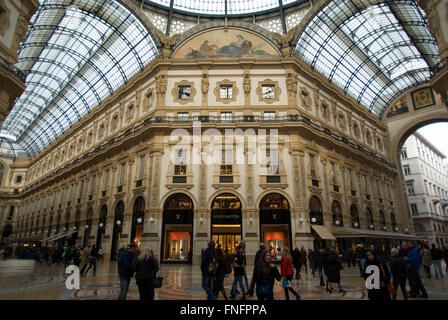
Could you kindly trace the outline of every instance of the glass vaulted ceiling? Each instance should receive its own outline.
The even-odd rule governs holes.
[[[173,0],[173,9],[197,14],[218,15],[225,15],[226,11],[226,1],[227,3],[227,15],[246,14],[251,14],[277,8],[280,6],[280,0]],[[171,0],[146,0],[147,2],[161,5],[168,8],[170,7]],[[304,1],[290,0],[283,0],[281,4],[286,5],[296,2],[302,2]]]
[[[332,2],[318,13],[307,26],[301,35],[296,47],[296,53],[318,71],[359,101],[376,115],[381,116],[395,97],[408,88],[427,81],[432,77],[431,68],[440,62],[436,41],[431,34],[426,23],[423,19],[423,13],[414,0],[408,0],[404,1],[400,0],[381,2],[383,1],[337,0]]]
[[[32,157],[79,120],[156,57],[158,53],[155,44],[142,24],[126,9],[113,0],[88,1],[84,0],[41,0],[41,5],[32,19],[25,41],[21,44],[17,66],[26,76],[26,89],[16,102],[11,112],[5,120],[0,133],[0,151],[4,156],[19,157]]]

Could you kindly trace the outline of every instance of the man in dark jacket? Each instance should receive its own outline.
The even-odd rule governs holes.
[[[215,242],[212,240],[210,240],[207,248],[201,254],[201,260],[202,282],[202,288],[206,291],[208,300],[215,300],[213,281],[216,276],[217,266],[216,267],[217,256],[215,248]]]
[[[126,300],[126,296],[129,288],[130,281],[133,276],[134,270],[134,263],[133,254],[136,249],[136,244],[131,244],[127,249],[123,247],[119,250],[117,256],[118,270],[120,282],[120,292],[118,296],[118,300]]]
[[[301,263],[301,254],[298,248],[297,247],[293,250],[292,255],[294,268],[296,269],[296,279],[300,279]]]
[[[359,261],[359,267],[361,275],[361,277],[365,278],[364,269],[365,271],[365,266],[367,259],[367,250],[364,243],[362,241],[357,247],[355,252],[357,260]]]
[[[420,298],[428,298],[426,290],[421,280],[419,273],[419,269],[422,263],[420,252],[419,250],[412,241],[408,241],[408,251],[407,262],[409,266],[409,278],[411,289],[410,298],[416,298],[419,292],[421,292]]]
[[[399,251],[396,247],[391,250],[391,260],[389,264],[392,277],[393,277],[393,284],[395,289],[395,293],[393,295],[393,300],[396,300],[398,288],[400,285],[404,298],[404,300],[408,300],[406,286],[406,280],[408,276],[408,268],[405,260],[399,255]]]
[[[436,280],[437,279],[439,275],[443,280],[443,275],[441,262],[442,258],[442,250],[438,248],[436,248],[435,244],[432,244],[431,253],[432,263],[433,263]]]
[[[254,292],[255,285],[256,281],[255,276],[255,271],[260,260],[261,255],[265,250],[266,252],[266,247],[264,243],[260,243],[260,247],[258,251],[256,253],[254,260],[254,267],[253,274],[251,282],[250,287],[248,290],[248,295],[253,296]]]

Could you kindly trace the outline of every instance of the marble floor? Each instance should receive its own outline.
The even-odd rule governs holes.
[[[0,262],[0,300],[109,300],[116,299],[120,290],[116,263],[102,262],[98,264],[96,277],[91,270],[87,276],[81,277],[79,290],[67,290],[65,284],[66,278],[63,265],[56,265],[49,266],[45,264],[40,265],[28,260],[9,260]],[[159,275],[164,277],[163,287],[156,290],[156,299],[165,300],[203,300],[206,296],[201,286],[201,276],[199,268],[185,265],[162,265]],[[335,289],[332,294],[325,293],[324,287],[319,286],[319,279],[302,270],[302,280],[292,280],[293,285],[302,297],[302,300],[362,300],[367,298],[365,287],[357,268],[345,266],[341,273],[343,288],[348,292],[342,295]],[[445,274],[444,280],[428,279],[422,275],[423,280],[430,299],[443,300],[448,300],[448,275]],[[134,278],[131,283],[127,299],[135,301],[139,297]],[[276,282],[275,288],[275,300],[281,300],[286,299],[280,283]],[[234,276],[230,274],[225,280],[226,293],[229,294]],[[248,266],[248,276],[250,281],[252,273],[252,267]],[[402,299],[401,291],[397,298]],[[257,298],[248,297],[249,300]],[[221,294],[218,299],[223,299]]]

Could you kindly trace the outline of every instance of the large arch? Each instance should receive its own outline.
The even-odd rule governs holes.
[[[142,197],[144,196],[140,196],[135,199],[133,206],[132,218],[131,222],[131,226],[130,243],[135,243],[138,247],[140,244],[140,238],[143,233],[144,224],[145,206],[145,199]]]
[[[193,251],[194,219],[194,203],[191,197],[182,190],[176,190],[178,191],[170,194],[163,202],[162,238],[161,253],[161,260],[166,263],[192,263]]]

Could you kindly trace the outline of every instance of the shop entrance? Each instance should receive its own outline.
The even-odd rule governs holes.
[[[171,195],[165,202],[163,214],[163,218],[162,261],[167,263],[171,262],[178,263],[187,263],[191,264],[192,260],[193,221],[194,214],[192,201],[187,195],[180,193]]]
[[[261,237],[260,241],[265,243],[267,249],[269,249],[276,260],[280,261],[284,251],[284,247],[288,247],[292,252],[291,219],[288,201],[281,194],[275,193],[271,193],[262,198],[260,205],[260,233]]]
[[[221,246],[225,254],[234,254],[236,248],[242,240],[242,218],[241,203],[238,197],[229,193],[225,193],[217,196],[212,203],[211,214],[211,228],[212,240],[214,240],[216,244]]]
[[[124,210],[124,204],[121,200],[117,205],[115,212],[114,222],[113,229],[112,239],[110,256],[110,260],[116,260],[118,248],[118,243],[120,236],[122,232],[122,226]]]

